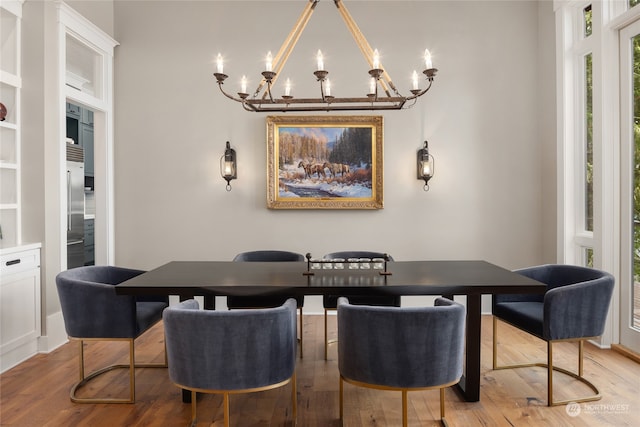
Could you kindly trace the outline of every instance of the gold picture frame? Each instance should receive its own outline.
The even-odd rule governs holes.
[[[271,209],[383,209],[383,116],[286,116],[267,116],[267,150],[268,164],[267,207]]]

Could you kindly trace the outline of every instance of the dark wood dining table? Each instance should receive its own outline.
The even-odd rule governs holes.
[[[465,372],[458,385],[466,401],[480,401],[481,298],[482,294],[509,294],[544,293],[547,285],[485,261],[473,260],[446,260],[442,261],[404,261],[388,262],[386,275],[377,270],[350,269],[345,265],[343,270],[327,269],[311,270],[306,262],[253,262],[249,263],[216,261],[173,261],[147,272],[116,286],[116,293],[131,295],[177,295],[182,299],[203,296],[205,309],[215,309],[215,296],[288,295],[397,295],[404,296],[427,295],[439,295],[451,298],[460,295],[466,296],[466,335]]]

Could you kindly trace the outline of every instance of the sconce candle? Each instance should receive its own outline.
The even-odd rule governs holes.
[[[321,50],[318,50],[317,55],[317,70],[321,71],[324,70],[324,66],[323,57]]]
[[[224,154],[220,160],[220,171],[221,175],[227,182],[226,190],[231,191],[230,181],[237,178],[237,165],[236,154],[235,150],[230,147],[230,142],[227,140]]]
[[[427,141],[424,142],[424,147],[417,152],[417,178],[420,180],[424,180],[424,191],[428,191],[429,187],[428,182],[433,177],[434,173],[434,159],[432,155],[430,155]]]
[[[414,69],[412,76],[412,89],[414,90],[418,90],[418,75],[416,71]]]
[[[287,78],[285,86],[285,96],[290,96],[291,88],[291,83],[289,78]]]
[[[223,59],[220,53],[218,53],[216,63],[217,61],[217,73],[221,74],[225,73],[223,71]]]
[[[378,69],[380,68],[379,53],[377,49],[375,49],[373,55],[373,69]]]
[[[433,68],[431,55],[428,49],[425,49],[424,57],[425,63],[425,69],[428,70]]]
[[[272,55],[271,51],[269,51],[266,57],[265,71],[271,72],[272,70]]]
[[[247,93],[247,81],[246,76],[243,75],[241,81],[241,93]]]

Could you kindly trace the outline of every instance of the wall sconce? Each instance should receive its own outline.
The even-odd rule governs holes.
[[[230,181],[237,178],[237,170],[236,151],[230,147],[230,142],[227,140],[224,154],[220,160],[220,171],[221,175],[227,182],[226,190],[231,191]]]
[[[429,154],[428,141],[424,141],[424,147],[417,152],[417,179],[422,179],[425,183],[423,190],[428,192],[429,188],[428,181],[433,177],[434,173],[434,160],[433,156]]]

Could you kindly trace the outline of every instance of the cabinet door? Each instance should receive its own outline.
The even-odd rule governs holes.
[[[72,117],[76,119],[80,119],[80,112],[81,108],[78,106],[67,102],[66,106],[66,110],[67,116]]]
[[[95,116],[94,115],[93,111],[82,107],[81,112],[81,122],[88,125],[93,126],[94,122],[93,117]]]
[[[40,268],[39,249],[0,255],[0,360],[3,371],[11,361],[2,359],[7,353],[19,347],[35,340],[40,336]]]
[[[94,176],[94,131],[92,126],[81,124],[80,131],[80,142],[84,150],[84,156],[85,160],[84,162],[85,176]]]

